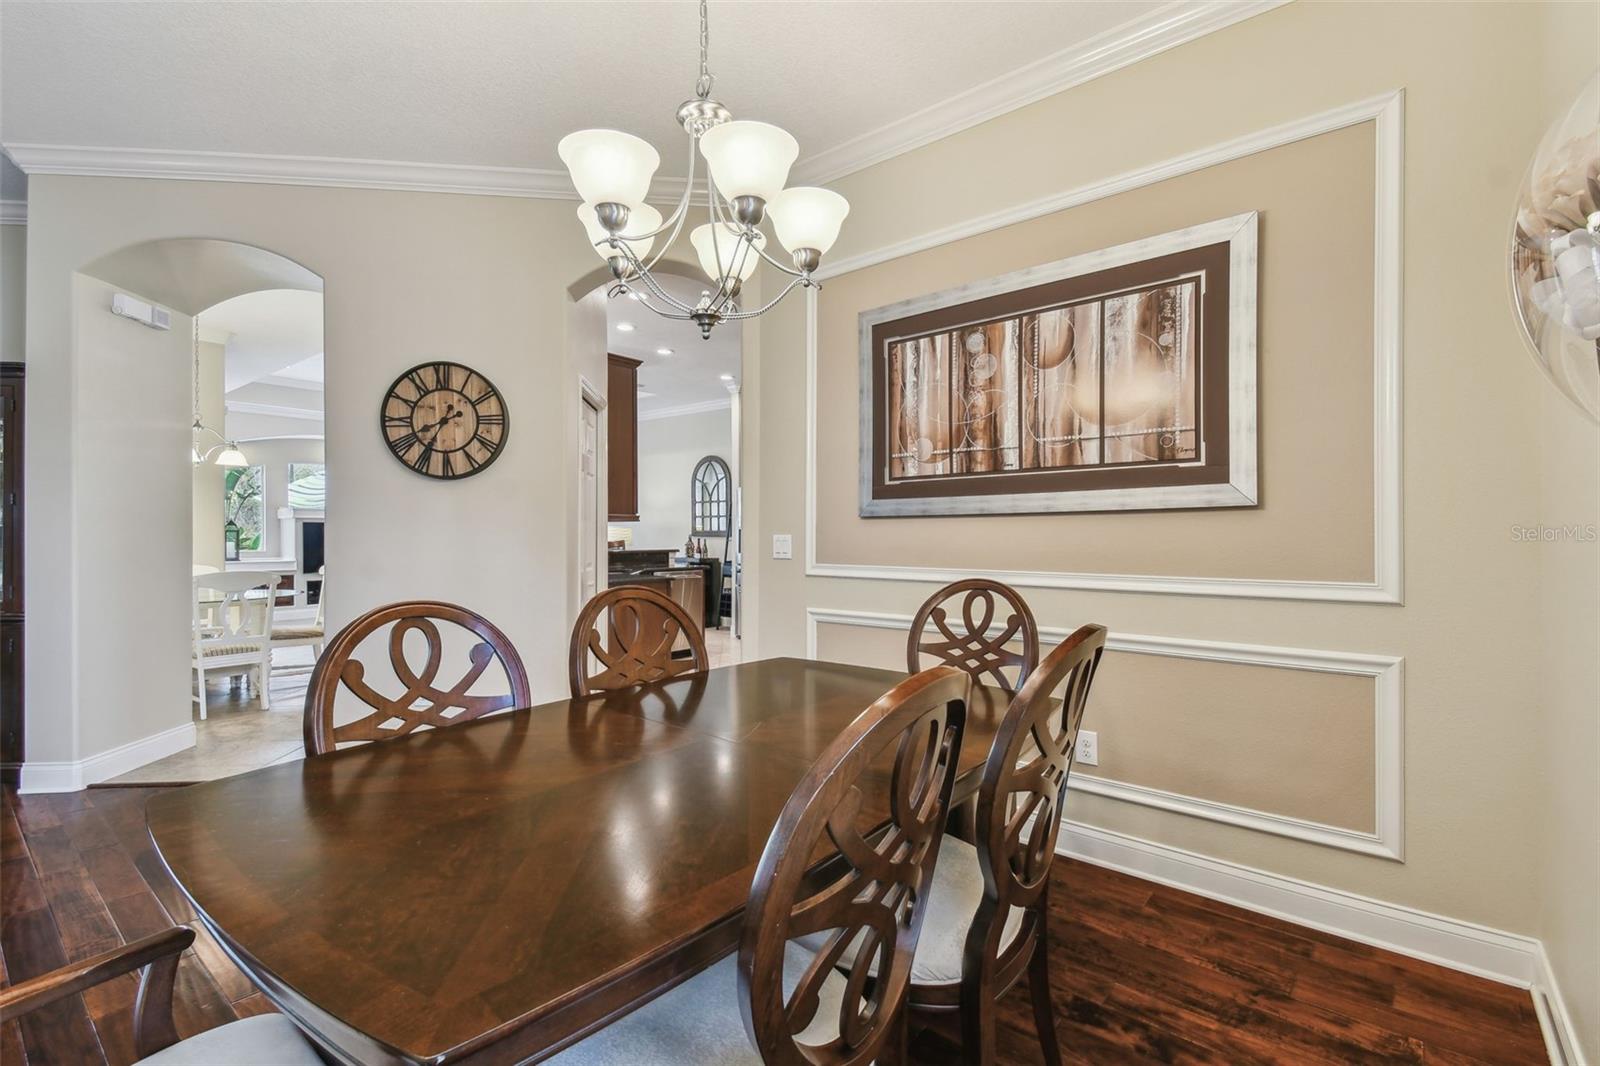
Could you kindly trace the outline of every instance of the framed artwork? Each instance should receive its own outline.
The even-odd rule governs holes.
[[[1038,513],[1253,506],[1257,503],[1256,384],[1256,213],[1250,212],[868,311],[860,315],[861,423],[860,513],[864,517]]]

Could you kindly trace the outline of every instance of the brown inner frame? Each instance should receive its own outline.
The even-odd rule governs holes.
[[[872,499],[879,500],[1215,484],[1229,482],[1228,425],[1228,374],[1230,279],[1229,267],[1230,245],[1225,241],[1108,269],[1053,281],[978,300],[961,303],[878,324],[871,329],[872,359],[871,369]],[[1197,451],[1202,461],[1183,465],[1146,463],[973,474],[953,474],[889,481],[887,406],[888,345],[890,340],[936,333],[970,323],[1012,317],[1039,309],[1142,288],[1183,275],[1203,274],[1199,306],[1199,369],[1201,389],[1197,414]]]

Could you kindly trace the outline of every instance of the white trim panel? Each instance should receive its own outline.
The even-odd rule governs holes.
[[[1106,649],[1128,653],[1368,677],[1373,682],[1374,830],[1367,832],[1084,774],[1080,771],[1069,776],[1069,789],[1310,843],[1398,861],[1403,860],[1404,761],[1403,756],[1403,658],[1365,653],[1256,645],[1161,636],[1110,633]],[[816,658],[819,624],[833,624],[909,632],[913,617],[908,615],[807,607],[807,655]],[[1042,643],[1057,644],[1073,632],[1065,628],[1039,627]],[[1001,629],[997,624],[989,635],[998,635]]]
[[[89,785],[110,779],[162,758],[193,747],[196,743],[196,727],[192,721],[81,760],[68,762],[47,762],[27,761],[22,764],[20,790],[23,794],[79,791]]]
[[[1397,90],[1240,137],[1092,184],[1019,205],[823,265],[818,277],[836,276],[1305,139],[1369,121],[1376,125],[1374,320],[1374,581],[1351,582],[1040,571],[967,570],[864,564],[821,563],[816,558],[817,289],[807,289],[806,364],[807,381],[806,516],[806,576],[943,583],[963,577],[985,576],[1021,587],[1342,602],[1401,603],[1403,595],[1402,456],[1402,241],[1403,91]]]
[[[27,200],[7,200],[0,200],[0,224],[10,224],[27,225]]]

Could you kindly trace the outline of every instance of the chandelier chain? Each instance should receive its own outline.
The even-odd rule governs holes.
[[[199,347],[199,330],[198,315],[192,317],[193,394],[193,411],[195,423],[198,425],[200,421],[200,370]]]
[[[707,0],[699,0],[699,74],[695,89],[697,98],[704,100],[708,98],[714,83],[714,77],[709,70],[709,36]]]

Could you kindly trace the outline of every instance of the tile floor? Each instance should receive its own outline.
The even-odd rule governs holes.
[[[280,649],[271,681],[271,710],[262,711],[256,691],[247,681],[236,686],[224,675],[207,679],[208,718],[202,722],[195,710],[196,746],[156,761],[105,782],[114,785],[190,783],[228,777],[276,763],[303,758],[303,712],[312,659],[311,648]],[[713,669],[740,662],[740,643],[726,629],[706,632],[708,656]]]

